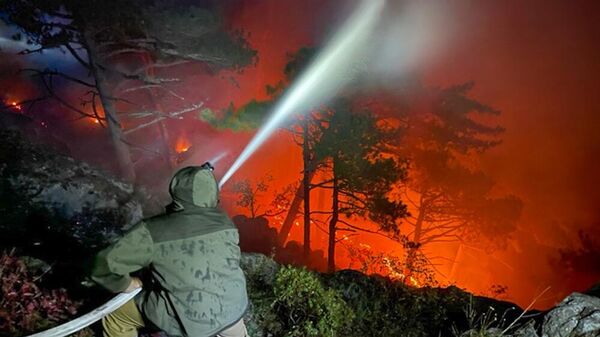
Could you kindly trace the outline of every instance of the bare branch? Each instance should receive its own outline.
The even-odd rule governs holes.
[[[122,93],[126,93],[133,92],[139,90],[155,88],[164,90],[168,93],[177,98],[181,100],[185,100],[186,99],[181,96],[177,95],[176,93],[171,90],[168,89],[161,85],[157,84],[148,84],[140,86],[134,87],[122,90]]]
[[[178,60],[173,62],[163,63],[159,62],[150,64],[139,68],[134,71],[133,74],[139,74],[144,73],[151,69],[156,68],[164,68],[171,67],[179,65],[186,64],[192,62],[189,60]]]
[[[360,198],[360,197],[350,192],[345,191],[341,189],[337,192],[353,200],[355,200],[359,202],[364,205],[366,204],[365,200]]]
[[[205,54],[192,53],[188,54],[184,53],[180,53],[180,52],[174,49],[161,49],[161,52],[164,54],[190,60],[213,63],[221,64],[226,62],[226,59],[218,57],[203,55]]]
[[[84,68],[89,69],[91,68],[90,64],[86,62],[81,58],[77,52],[70,44],[71,43],[65,43],[64,45],[65,47],[71,54]]]
[[[333,179],[331,179],[329,180],[323,181],[319,183],[315,184],[310,184],[310,188],[333,188],[333,186],[327,186],[325,185],[333,182]]]
[[[141,110],[143,111],[129,112],[119,112],[119,114],[126,115],[127,115],[127,117],[138,119],[145,118],[153,116],[158,117],[167,117],[167,119],[169,115],[157,110]]]
[[[138,86],[125,89],[120,92],[125,93],[127,93],[145,89],[157,88],[161,88],[163,86],[156,84],[145,84],[147,85]]]
[[[167,83],[178,82],[181,80],[178,78],[165,78],[159,77],[149,76],[142,74],[137,74],[127,73],[115,70],[110,68],[110,70],[117,73],[126,79],[135,80],[141,81],[146,84],[160,84]]]
[[[147,51],[146,49],[134,48],[125,48],[121,49],[115,50],[105,55],[106,58],[108,58],[119,55],[129,53],[146,53]]]
[[[195,104],[188,108],[175,112],[164,115],[146,123],[137,126],[129,130],[124,131],[123,134],[126,135],[139,130],[148,126],[159,122],[168,118],[182,118],[180,116],[186,113],[199,110],[204,104],[202,101],[201,103]]]
[[[73,106],[67,102],[55,93],[53,89],[51,84],[52,82],[48,83],[48,82],[45,77],[46,76],[40,76],[41,79],[43,84],[50,96],[51,97],[56,100],[64,106],[84,116],[95,118],[95,116],[91,114],[85,112]],[[52,78],[52,76],[50,76],[50,81]]]
[[[43,50],[48,49],[50,48],[48,47],[41,46],[41,47],[34,49],[25,49],[18,52],[18,55],[27,55],[35,53],[41,53]]]
[[[46,70],[42,71],[37,69],[29,68],[25,68],[20,70],[20,72],[27,72],[25,71],[33,72],[38,76],[58,76],[63,78],[90,88],[95,88],[96,86],[92,84],[71,76],[63,73],[62,72]]]
[[[383,232],[379,231],[375,231],[363,228],[358,227],[347,222],[343,220],[338,220],[338,222],[343,224],[355,230],[356,230],[368,233],[379,235],[391,240],[396,241],[398,240],[392,236],[384,234]]]
[[[155,45],[158,41],[154,39],[150,39],[146,38],[142,39],[141,38],[139,39],[131,39],[124,41],[112,42],[114,41],[108,41],[95,45],[99,48],[107,48],[113,46],[125,46],[134,48],[137,47],[141,49],[147,48],[148,47],[143,45]]]
[[[331,211],[311,211],[310,214],[331,214]]]
[[[464,239],[463,238],[457,235],[447,235],[453,231],[449,231],[442,234],[437,235],[433,235],[429,237],[422,239],[420,243],[423,245],[434,242],[454,242],[461,241]]]

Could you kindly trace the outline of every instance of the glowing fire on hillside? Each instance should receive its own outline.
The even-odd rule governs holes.
[[[191,145],[192,145],[188,138],[184,136],[179,136],[176,142],[175,149],[175,151],[179,154],[186,152],[190,149]]]
[[[0,100],[0,107],[3,107],[13,111],[14,112],[22,112],[22,106],[17,100],[11,99],[13,100],[3,101]]]

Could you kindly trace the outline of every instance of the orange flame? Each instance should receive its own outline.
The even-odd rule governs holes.
[[[182,153],[188,151],[188,150],[191,146],[191,142],[185,137],[184,136],[180,136],[177,140],[175,148],[175,151],[178,153]]]

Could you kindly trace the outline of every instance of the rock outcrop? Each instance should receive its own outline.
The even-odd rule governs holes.
[[[514,324],[519,327],[511,334],[499,334],[503,331],[494,328],[483,331],[468,331],[460,337],[480,336],[491,337],[499,336],[506,337],[600,337],[600,298],[580,293],[573,293],[555,307],[543,313],[539,313],[537,321],[529,320],[524,323]]]
[[[12,237],[17,238],[22,235],[34,238],[31,243],[42,246],[44,239],[63,237],[83,245],[101,245],[107,243],[113,235],[142,219],[142,204],[133,187],[107,174],[84,163],[60,154],[45,146],[30,142],[14,131],[0,131],[0,179],[2,193],[0,205],[4,220],[0,226],[0,232],[7,238]]]
[[[600,298],[578,293],[573,293],[562,301],[560,304],[545,315],[542,330],[542,337],[600,337]]]

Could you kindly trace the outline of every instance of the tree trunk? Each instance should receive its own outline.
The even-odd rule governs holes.
[[[425,215],[425,210],[424,199],[422,195],[420,196],[419,205],[418,216],[415,225],[414,233],[413,238],[406,249],[408,250],[406,265],[405,278],[404,280],[406,284],[411,284],[411,278],[414,274],[416,268],[415,264],[417,259],[418,250],[420,249],[420,243],[423,227],[423,223]]]
[[[301,182],[298,188],[290,205],[288,212],[280,230],[278,238],[279,243],[282,247],[287,240],[289,233],[290,233],[294,223],[294,221],[299,211],[300,205],[302,203],[304,196],[304,182]],[[314,176],[315,172],[313,169],[309,174],[308,181],[310,182]]]
[[[338,183],[337,178],[334,171],[332,199],[332,217],[329,224],[328,251],[328,272],[335,272],[335,256],[336,234],[336,227],[339,217],[339,198]]]
[[[310,232],[311,228],[310,209],[310,185],[312,176],[310,168],[311,162],[311,156],[310,147],[308,141],[308,130],[309,126],[308,121],[308,117],[305,118],[303,133],[303,186],[304,220],[304,258],[305,264],[309,265],[310,253]]]
[[[168,140],[169,138],[168,131],[164,123],[164,121],[159,121],[161,122],[158,122],[161,138],[161,143],[163,148],[162,150],[163,158],[169,170],[173,170],[173,156],[171,153]]]
[[[100,66],[97,59],[98,55],[95,49],[93,38],[86,34],[86,47],[90,63],[91,73],[95,80],[95,84],[97,89],[104,112],[111,141],[113,144],[120,174],[123,179],[130,182],[135,182],[135,173],[128,145],[124,143],[122,131],[114,104],[112,98],[113,97],[107,84],[104,75],[100,70]]]

